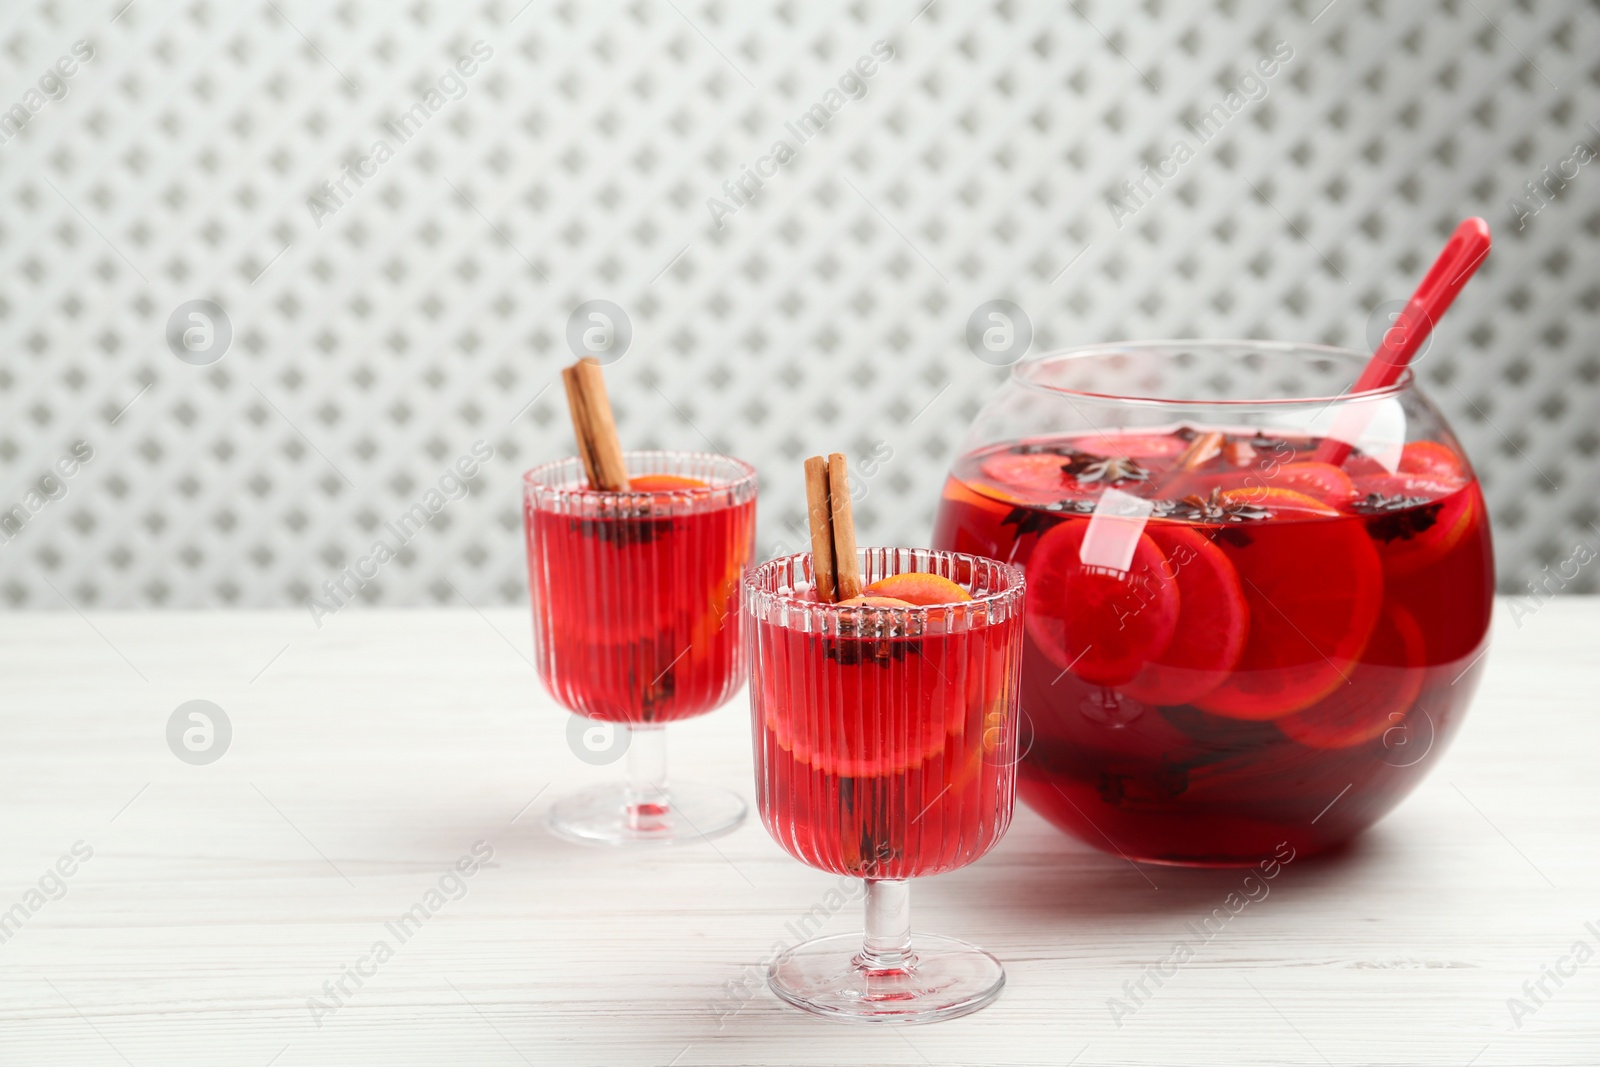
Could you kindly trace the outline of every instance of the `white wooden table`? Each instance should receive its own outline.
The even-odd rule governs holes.
[[[587,849],[551,838],[540,818],[553,796],[622,771],[582,764],[566,746],[566,716],[541,693],[528,660],[528,620],[516,611],[344,612],[316,631],[307,614],[65,614],[0,616],[0,827],[0,921],[0,1064],[678,1064],[1516,1064],[1600,1064],[1600,956],[1577,966],[1515,1027],[1507,1004],[1581,942],[1600,949],[1600,600],[1553,601],[1517,626],[1502,603],[1485,687],[1457,743],[1423,787],[1344,856],[1295,863],[1119,1028],[1106,1004],[1239,884],[1241,873],[1134,867],[1072,842],[1023,809],[1004,843],[978,865],[913,887],[914,925],[980,942],[1007,963],[1010,982],[998,1003],[967,1019],[920,1028],[860,1029],[788,1011],[756,983],[759,962],[833,882],[781,853],[755,819],[717,843],[642,855]],[[674,773],[751,789],[748,727],[743,696],[718,713],[671,729]],[[195,698],[223,707],[234,731],[225,755],[207,766],[181,763],[165,742],[173,709]],[[491,857],[402,942],[390,927],[480,843]],[[859,926],[851,907],[828,920],[830,933]],[[728,985],[749,978],[753,996],[730,999]]]

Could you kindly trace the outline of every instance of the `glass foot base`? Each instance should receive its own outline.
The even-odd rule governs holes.
[[[646,847],[693,843],[725,835],[738,827],[744,820],[748,805],[737,793],[712,786],[674,782],[666,790],[667,802],[633,803],[638,799],[623,782],[588,788],[557,801],[547,813],[546,824],[555,835],[576,843],[625,847]]]
[[[914,961],[909,967],[874,972],[857,965],[864,935],[857,933],[818,938],[801,944],[777,957],[769,967],[768,984],[779,998],[810,1013],[828,1017],[883,1023],[925,1023],[960,1017],[984,1007],[998,996],[1005,982],[1004,968],[994,956],[964,941],[933,935],[918,935],[913,939]]]

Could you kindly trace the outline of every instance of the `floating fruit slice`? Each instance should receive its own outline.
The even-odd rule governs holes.
[[[897,638],[823,640],[820,666],[815,640],[798,640],[793,631],[778,631],[764,640],[759,677],[762,716],[772,744],[789,753],[796,762],[829,775],[860,778],[898,774],[946,751],[949,736],[962,734],[969,709],[966,689],[950,683],[949,678],[975,672],[975,664],[944,660],[942,666],[907,652],[917,639]],[[813,700],[792,700],[779,694],[814,693]]]
[[[769,708],[765,721],[775,744],[791,754],[795,761],[829,775],[863,778],[898,774],[944,752],[946,745],[945,723],[933,718],[908,724],[908,715],[875,706],[838,707],[831,713],[834,718],[785,723]]]
[[[1225,680],[1242,653],[1250,625],[1249,607],[1233,564],[1215,544],[1193,527],[1166,523],[1148,526],[1146,533],[1166,555],[1180,593],[1181,608],[1173,640],[1132,681],[1119,687],[1121,692],[1152,705],[1177,705],[1191,702],[1212,691]]]
[[[1353,480],[1359,501],[1369,495],[1414,497],[1432,501],[1447,497],[1459,488],[1460,484],[1428,475],[1401,473],[1384,473],[1359,476]]]
[[[1349,501],[1355,493],[1351,479],[1344,471],[1330,464],[1313,461],[1287,463],[1278,467],[1268,481],[1271,486],[1297,491],[1314,497],[1328,504],[1341,505]]]
[[[1468,478],[1467,467],[1456,452],[1440,442],[1428,441],[1418,441],[1404,445],[1398,471],[1402,474],[1419,475],[1449,483],[1463,484]]]
[[[1032,453],[1022,454],[1007,452],[984,459],[980,469],[984,476],[1001,486],[1024,493],[1030,499],[1042,501],[1054,500],[1081,490],[1078,482],[1062,469],[1068,457],[1053,453]]]
[[[1288,492],[1307,497],[1336,508],[1349,502],[1357,493],[1350,477],[1338,468],[1326,463],[1308,461],[1284,464],[1264,470],[1204,472],[1188,475],[1168,492],[1175,496],[1192,495],[1206,496],[1214,486],[1237,500],[1255,503],[1254,494]],[[1281,502],[1292,507],[1295,502],[1293,497],[1282,497]]]
[[[1342,470],[1353,479],[1369,475],[1389,473],[1384,466],[1373,457],[1354,451],[1341,465]]]
[[[863,594],[838,602],[838,606],[888,608],[909,608],[917,605],[909,601],[888,596],[872,595]]]
[[[977,685],[969,681],[969,715],[948,723],[946,787],[959,797],[967,786],[988,768],[992,776],[1001,768],[1014,765],[1031,747],[1033,740],[1031,725],[1026,735],[1019,738],[1014,723],[1019,713],[1009,693],[1009,685],[1004,683],[995,688],[992,699],[985,701]],[[962,740],[968,732],[969,724],[976,743]],[[929,785],[936,784],[936,775],[924,779]],[[982,680],[981,672],[974,671],[969,677]]]
[[[1228,541],[1224,550],[1238,572],[1249,608],[1250,633],[1232,675],[1211,693],[1195,701],[1196,706],[1219,715],[1245,719],[1272,719],[1309,706],[1339,686],[1369,640],[1381,607],[1384,585],[1378,554],[1361,524],[1347,520],[1275,526],[1269,521],[1250,528],[1245,542]]]
[[[1147,662],[1159,656],[1172,640],[1181,606],[1178,584],[1163,575],[1170,573],[1166,556],[1147,533],[1139,533],[1127,571],[1084,564],[1079,555],[1091,520],[1070,519],[1054,527],[1041,537],[1026,566],[1030,585],[1025,618],[1028,635],[1053,663],[1096,685],[1119,685],[1133,679]]]
[[[1428,476],[1405,474],[1382,474],[1356,478],[1357,508],[1366,517],[1365,527],[1378,550],[1386,574],[1396,577],[1409,574],[1439,559],[1459,543],[1481,515],[1481,496],[1475,484],[1454,484]]]
[[[910,605],[921,606],[947,605],[974,599],[971,594],[954,581],[936,574],[908,572],[889,576],[872,583],[863,591],[867,596],[877,598],[895,598]]]
[[[1292,489],[1272,487],[1228,490],[1220,494],[1223,506],[1252,506],[1266,510],[1271,515],[1284,518],[1305,517],[1334,517],[1339,515],[1338,510],[1317,498]]]
[[[1172,434],[1112,433],[1068,439],[1068,443],[1073,449],[1090,454],[1104,456],[1123,456],[1131,458],[1152,458],[1171,457],[1182,453],[1189,442]]]
[[[1426,647],[1423,632],[1410,613],[1393,601],[1387,605],[1360,660],[1349,672],[1348,684],[1342,684],[1317,704],[1275,720],[1274,724],[1287,736],[1305,746],[1321,749],[1345,748],[1371,741],[1404,722],[1406,714],[1421,691],[1425,674]]]
[[[708,488],[708,483],[697,479],[669,474],[649,474],[629,478],[629,491],[644,492],[661,492],[686,489]]]

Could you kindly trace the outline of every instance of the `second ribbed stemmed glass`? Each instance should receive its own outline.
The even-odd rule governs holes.
[[[745,658],[738,622],[739,587],[754,550],[756,474],[748,464],[722,455],[655,451],[623,453],[632,491],[615,492],[591,490],[577,457],[535,467],[524,476],[526,532],[537,668],[550,693],[570,711],[597,721],[597,731],[627,729],[628,782],[594,787],[556,802],[546,820],[555,832],[574,841],[617,845],[671,844],[713,837],[737,827],[747,810],[738,794],[706,785],[666,784],[664,724],[709,712],[724,703],[741,685]]]
[[[933,573],[951,579],[973,595],[970,601],[931,607],[844,606],[816,601],[809,554],[764,563],[747,577],[744,593],[759,809],[766,828],[785,850],[812,867],[866,881],[866,933],[817,938],[783,952],[771,965],[768,984],[781,999],[816,1014],[873,1021],[923,1022],[963,1015],[993,1000],[1005,980],[996,958],[955,938],[910,934],[908,879],[952,870],[975,861],[995,844],[1009,825],[1013,808],[1023,590],[1022,572],[1013,566],[962,554],[907,549],[867,549],[860,552],[863,584],[901,572]]]

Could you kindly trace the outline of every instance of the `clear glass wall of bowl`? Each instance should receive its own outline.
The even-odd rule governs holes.
[[[1359,353],[1309,345],[1180,341],[1099,346],[1048,354],[1021,363],[977,417],[944,486],[934,545],[1017,562],[1028,574],[1022,693],[1024,746],[1018,795],[1053,822],[1094,846],[1154,862],[1248,864],[1289,848],[1305,855],[1348,840],[1393,808],[1425,775],[1460,724],[1483,669],[1494,581],[1487,511],[1470,464],[1443,418],[1406,374],[1393,388],[1344,395],[1367,358]]]

